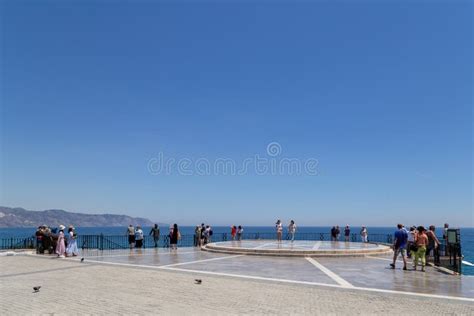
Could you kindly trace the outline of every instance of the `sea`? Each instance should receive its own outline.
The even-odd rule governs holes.
[[[468,262],[474,263],[474,228],[460,228],[461,238],[461,247],[464,260]],[[107,235],[124,235],[126,231],[126,227],[76,227],[77,234],[90,235],[100,234]],[[0,228],[0,238],[23,237],[28,237],[33,236],[35,232],[35,228]],[[297,232],[302,233],[329,233],[332,227],[304,226],[299,226]],[[243,228],[245,233],[274,233],[274,226],[248,226]],[[368,227],[370,241],[370,234],[393,234],[396,228],[388,227]],[[180,231],[182,235],[190,235],[194,234],[195,226],[180,226]],[[230,227],[226,226],[212,226],[213,232],[217,234],[224,233],[230,233]],[[466,275],[474,275],[474,267],[467,265],[463,265],[462,269],[462,273]],[[161,234],[166,234],[169,226],[160,226]],[[351,232],[359,233],[360,227],[351,227]],[[143,230],[146,235],[152,227],[144,227]],[[443,235],[440,229],[437,233],[438,236]]]

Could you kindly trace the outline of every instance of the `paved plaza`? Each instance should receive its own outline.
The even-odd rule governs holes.
[[[409,314],[426,313],[466,315],[472,315],[474,310],[474,277],[446,275],[428,266],[426,273],[401,270],[401,263],[394,271],[388,268],[389,256],[346,257],[340,258],[279,257],[223,254],[202,251],[195,248],[181,248],[176,253],[162,248],[137,250],[85,251],[81,256],[85,260],[80,263],[80,257],[61,259],[43,255],[28,255],[0,256],[0,315],[41,314],[158,314],[287,314],[365,314],[396,313]],[[39,285],[43,286],[38,293],[33,293],[32,287]],[[203,284],[195,284],[195,279],[201,279]]]

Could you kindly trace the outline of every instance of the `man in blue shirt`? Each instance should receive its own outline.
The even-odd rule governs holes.
[[[406,250],[408,235],[402,224],[398,224],[397,227],[397,231],[395,231],[394,236],[393,251],[394,249],[393,263],[390,264],[391,268],[395,270],[395,266],[396,260],[399,254],[401,254],[404,264],[403,270],[407,270]]]

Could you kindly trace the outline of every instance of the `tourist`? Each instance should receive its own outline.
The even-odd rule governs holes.
[[[36,252],[37,254],[41,254],[44,253],[43,242],[44,235],[43,226],[38,226],[38,227],[35,233],[36,239]]]
[[[435,265],[439,265],[440,258],[439,257],[439,248],[440,242],[436,236],[435,231],[435,227],[434,225],[430,225],[428,230],[426,234],[428,238],[428,243],[427,252],[426,252],[428,256],[433,256],[433,260]]]
[[[277,241],[280,242],[282,241],[282,235],[283,229],[281,221],[278,219],[276,223],[276,229],[277,237]]]
[[[416,252],[415,253],[415,257],[413,263],[413,267],[415,271],[417,268],[418,262],[420,258],[421,261],[422,269],[420,271],[425,272],[426,259],[425,254],[426,256],[426,250],[428,243],[428,238],[425,232],[425,228],[423,226],[419,226],[417,229],[417,233],[415,236],[415,244],[417,248]]]
[[[331,229],[331,241],[336,241],[336,228],[334,225]]]
[[[77,245],[77,236],[75,230],[75,229],[71,224],[68,229],[68,244],[66,250],[66,255],[69,256],[77,256],[79,252]]]
[[[201,226],[201,246],[206,244],[207,240],[206,239],[205,233],[206,229],[206,227],[204,223],[202,223]]]
[[[195,228],[194,241],[194,246],[196,247],[200,247],[201,245],[201,228],[198,224]]]
[[[338,241],[340,237],[340,230],[339,226],[336,226],[336,241]]]
[[[135,247],[137,248],[141,248],[143,247],[143,243],[144,235],[143,230],[142,230],[140,225],[137,225],[135,232]]]
[[[366,227],[364,226],[362,226],[360,233],[361,239],[363,243],[367,243],[368,241],[368,231]]]
[[[178,228],[178,225],[175,223],[170,233],[170,250],[177,250],[177,246],[178,240],[182,239],[181,238],[181,235]]]
[[[240,241],[242,240],[243,228],[241,225],[239,225],[237,231],[237,240]]]
[[[209,225],[206,226],[206,231],[207,243],[211,243],[212,241],[213,231],[211,226]]]
[[[59,227],[58,240],[57,238],[56,249],[56,253],[60,259],[65,257],[66,248],[65,245],[65,240],[64,231],[65,227],[64,225],[60,225]]]
[[[409,233],[408,231],[407,248],[407,257],[410,258],[412,257],[412,250],[414,248],[415,242],[416,227],[414,226],[413,225],[410,229]],[[413,251],[413,252],[414,253],[417,250]]]
[[[444,224],[443,235],[443,239],[445,251],[445,256],[449,256],[448,238],[448,234],[449,224],[447,223]]]
[[[296,225],[294,221],[295,220],[291,220],[289,225],[288,227],[288,231],[290,235],[290,239],[292,243],[293,242],[295,237],[296,229]]]
[[[231,238],[234,242],[237,232],[237,228],[234,224],[234,226],[231,226]]]
[[[159,240],[160,236],[160,230],[158,224],[154,224],[154,227],[152,227],[150,233],[148,234],[153,236],[153,240],[154,242],[155,248],[158,247]]]
[[[351,241],[350,240],[350,230],[349,225],[346,225],[344,232],[345,240],[347,242]]]
[[[126,233],[128,236],[128,241],[130,249],[132,249],[135,245],[135,231],[133,225],[130,224],[128,228]]]
[[[399,254],[402,256],[403,262],[404,263],[403,270],[407,270],[406,250],[408,235],[402,224],[398,224],[397,229],[394,234],[394,238],[393,249],[394,253],[393,257],[393,261],[390,265],[392,269],[395,269],[396,260]]]

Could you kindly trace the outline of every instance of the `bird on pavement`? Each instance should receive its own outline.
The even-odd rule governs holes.
[[[39,292],[39,291],[41,287],[42,286],[35,286],[34,288],[33,286],[34,293]]]
[[[202,282],[202,280],[200,279],[195,279],[195,284],[201,284]]]
[[[80,262],[82,262],[80,263],[84,262],[84,258],[81,258]]]

